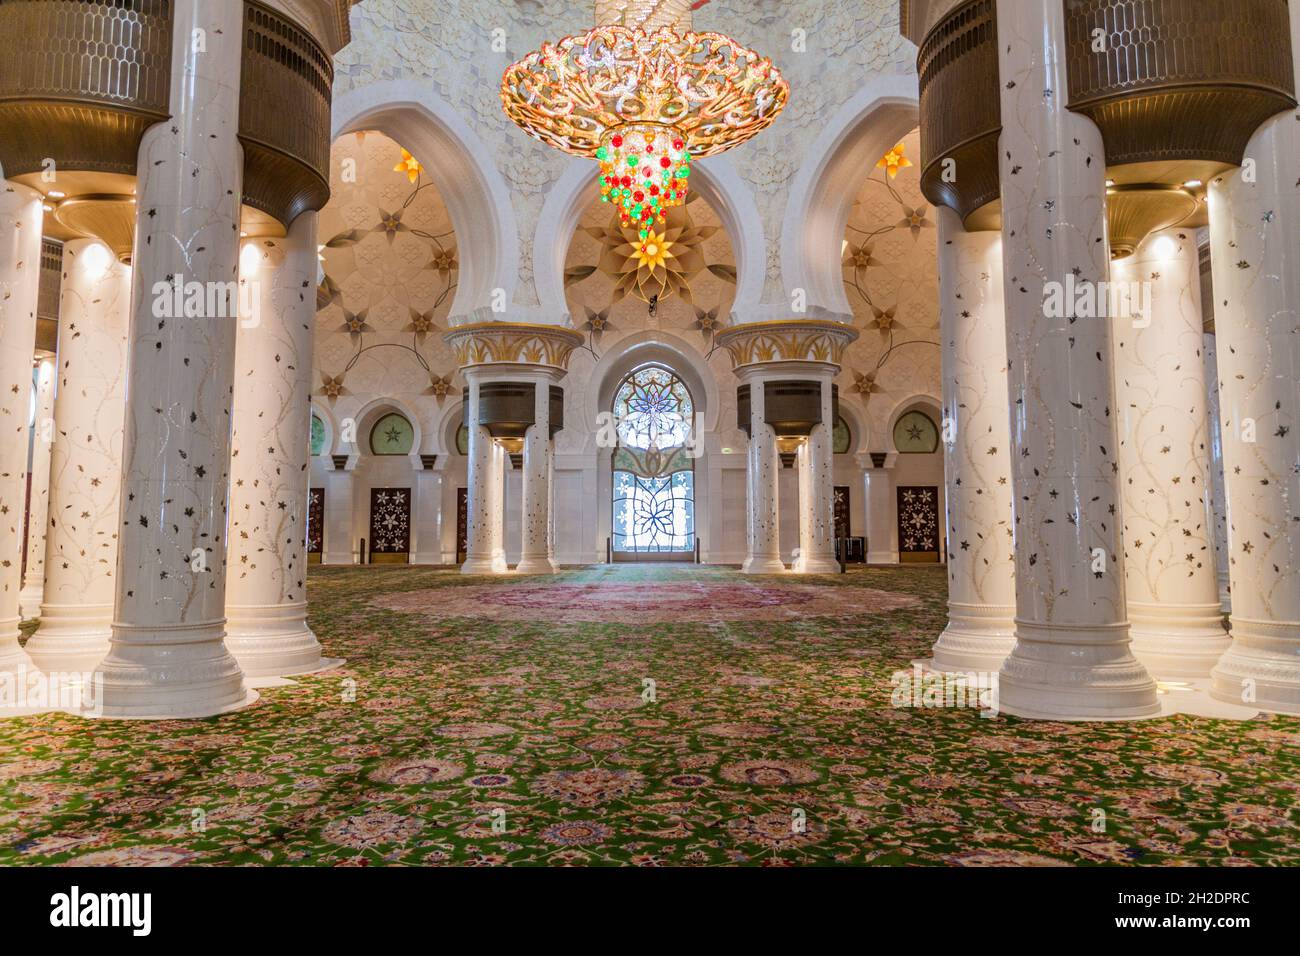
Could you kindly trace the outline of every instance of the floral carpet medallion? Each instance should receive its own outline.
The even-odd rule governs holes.
[[[981,716],[976,709],[894,707],[890,677],[927,652],[946,619],[942,568],[857,568],[843,576],[751,580],[726,569],[628,565],[502,583],[419,567],[312,568],[310,623],[330,656],[347,657],[348,666],[263,690],[256,706],[205,721],[89,721],[56,714],[0,720],[0,864],[175,865],[531,865],[916,864],[972,866],[1138,864],[1292,865],[1300,862],[1300,718],[1267,716],[1239,723],[1184,715],[1127,723],[1056,723]]]
[[[446,589],[432,589],[379,596],[374,606],[397,611],[413,611],[439,618],[470,616],[503,621],[516,621],[649,623],[772,620],[794,620],[806,617],[840,617],[895,610],[917,604],[915,597],[865,588],[854,589],[848,596],[822,586],[756,584],[748,581],[725,582],[683,581],[668,589],[615,581],[573,584],[506,582],[460,587],[449,593]]]

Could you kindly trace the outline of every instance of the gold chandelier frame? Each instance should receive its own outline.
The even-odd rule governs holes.
[[[717,154],[743,143],[773,123],[788,101],[789,86],[771,60],[717,32],[692,32],[679,34],[669,29],[644,30],[609,24],[544,45],[505,70],[500,95],[506,114],[527,133],[550,146],[577,156],[595,157],[604,134],[629,124],[666,126],[686,137],[691,159]]]

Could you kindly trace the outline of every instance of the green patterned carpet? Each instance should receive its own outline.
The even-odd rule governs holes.
[[[491,580],[420,568],[315,569],[310,584],[313,625],[330,655],[348,658],[345,667],[264,691],[257,706],[206,721],[151,723],[89,721],[58,715],[0,720],[0,864],[769,864],[1282,864],[1299,862],[1300,719],[1267,717],[1243,723],[1180,716],[1134,723],[1058,724],[981,717],[975,709],[912,709],[891,707],[890,674],[924,655],[944,622],[944,578],[938,568],[859,569],[839,577],[750,579],[723,569],[627,565],[568,572],[554,579]]]

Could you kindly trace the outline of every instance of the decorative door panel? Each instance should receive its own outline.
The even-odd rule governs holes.
[[[850,486],[835,486],[833,490],[834,494],[833,500],[834,514],[834,534],[837,539],[845,539],[851,536],[850,507]]]
[[[462,563],[466,560],[468,552],[468,488],[457,488],[457,553],[456,560],[458,564]]]
[[[900,562],[939,562],[939,535],[938,486],[901,486],[897,488],[898,531]]]
[[[324,505],[324,488],[309,488],[307,515],[307,551],[309,564],[319,564],[323,553]]]
[[[409,562],[410,542],[411,488],[372,488],[370,514],[370,551],[372,563],[405,563]]]

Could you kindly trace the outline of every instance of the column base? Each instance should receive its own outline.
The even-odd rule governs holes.
[[[225,646],[237,662],[245,677],[254,678],[301,675],[337,666],[337,662],[323,657],[321,644],[306,623],[306,604],[251,606],[233,606],[227,608]]]
[[[0,621],[0,673],[20,674],[33,667],[32,663],[28,655],[18,642],[19,633],[18,626],[20,622],[17,618],[4,621]]]
[[[29,621],[40,617],[43,600],[43,583],[25,586],[20,593],[20,616],[23,621]]]
[[[460,573],[467,575],[494,575],[510,573],[503,552],[488,556],[476,555],[470,555],[461,566]]]
[[[949,623],[934,645],[931,667],[938,672],[975,672],[997,673],[1015,645],[1014,607],[972,605],[949,602]]]
[[[515,574],[556,574],[560,572],[560,566],[551,559],[546,557],[530,557],[521,559],[515,569]]]
[[[113,605],[76,605],[70,606],[47,604],[41,608],[39,627],[27,644],[26,649],[36,667],[47,673],[66,672],[92,672],[99,666],[111,648]]]
[[[1223,625],[1219,605],[1151,605],[1128,602],[1132,653],[1154,677],[1206,678],[1232,642]]]
[[[1156,683],[1129,651],[1128,623],[1087,626],[1042,625],[1016,621],[1016,644],[999,672],[1000,711],[1024,718],[1056,720],[1133,719],[1160,715]]]
[[[749,574],[781,574],[786,572],[786,565],[776,556],[747,556],[742,565],[742,573]]]
[[[122,719],[169,719],[206,717],[240,709],[256,701],[258,694],[245,688],[240,667],[223,643],[224,623],[167,627],[137,627],[114,624],[111,650],[95,674],[100,696],[92,716]]]
[[[810,556],[806,557],[799,555],[794,560],[791,566],[791,571],[798,574],[840,574],[841,567],[837,559],[820,556]]]
[[[1300,715],[1300,622],[1278,622],[1251,620],[1233,617],[1230,622],[1233,642],[1212,671],[1211,696],[1218,700],[1255,707],[1265,711]]]

